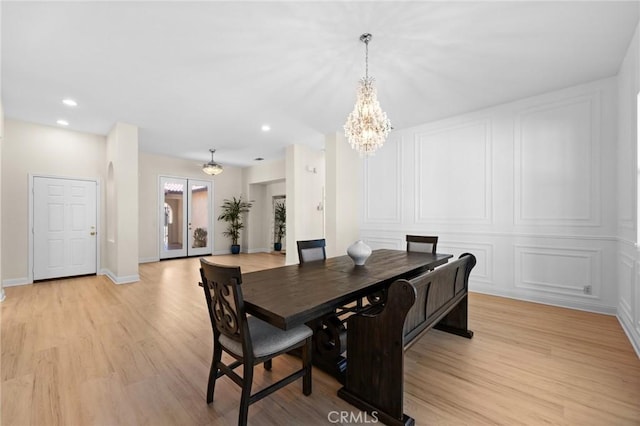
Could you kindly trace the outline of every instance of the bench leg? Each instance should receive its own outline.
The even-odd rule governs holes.
[[[463,299],[444,317],[434,327],[435,329],[468,338],[473,338],[473,331],[468,329],[468,295],[465,295]]]

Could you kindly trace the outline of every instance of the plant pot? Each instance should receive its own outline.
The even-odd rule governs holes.
[[[240,252],[240,245],[231,245],[231,253],[234,254],[239,254]]]
[[[277,251],[281,251],[282,247],[282,243],[274,243],[274,250]]]

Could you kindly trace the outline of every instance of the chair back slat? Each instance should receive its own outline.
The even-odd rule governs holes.
[[[219,265],[200,258],[201,266],[200,271],[214,334],[218,333],[243,344],[250,343],[248,331],[241,286],[242,280],[240,267]]]
[[[437,249],[438,236],[428,236],[406,235],[407,251],[411,252],[430,253],[435,254]]]
[[[297,241],[297,245],[298,251],[299,261],[301,264],[307,262],[317,261],[326,259],[326,253],[325,249],[326,243],[325,239],[318,239],[316,240]]]

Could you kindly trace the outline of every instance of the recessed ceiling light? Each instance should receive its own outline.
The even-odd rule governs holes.
[[[265,124],[261,126],[261,129],[263,132],[267,132],[271,130],[269,129],[271,129],[269,125]]]
[[[68,126],[69,124],[69,122],[65,120],[59,119],[61,120],[57,120],[56,124],[63,126]]]
[[[76,101],[72,99],[68,98],[64,99],[62,101],[63,105],[64,104],[71,107],[75,107],[78,105]]]
[[[253,159],[255,160],[253,161],[262,161],[265,159],[261,157],[257,157]]]

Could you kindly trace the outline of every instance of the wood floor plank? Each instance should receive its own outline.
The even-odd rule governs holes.
[[[11,426],[92,425],[236,425],[241,390],[226,377],[218,381],[214,403],[207,406],[205,395],[212,350],[212,333],[203,293],[199,285],[198,259],[179,259],[140,265],[141,282],[117,286],[104,276],[71,278],[6,289],[7,298],[0,306],[0,332],[1,424]],[[469,299],[469,323],[476,336],[470,340],[434,330],[422,337],[405,355],[405,412],[415,418],[418,425],[640,425],[640,362],[615,317],[472,293]],[[301,391],[301,383],[296,382],[251,406],[248,419],[251,425],[300,425],[357,424],[353,417],[348,422],[329,422],[342,412],[359,414],[358,410],[336,396],[340,384],[321,371],[314,369],[313,394],[306,398]],[[216,263],[241,266],[245,273],[284,265],[284,255],[260,253],[213,257]],[[284,355],[274,360],[272,372],[256,367],[254,389],[264,387],[298,367],[300,360]],[[372,419],[360,417],[360,424],[370,424]]]

